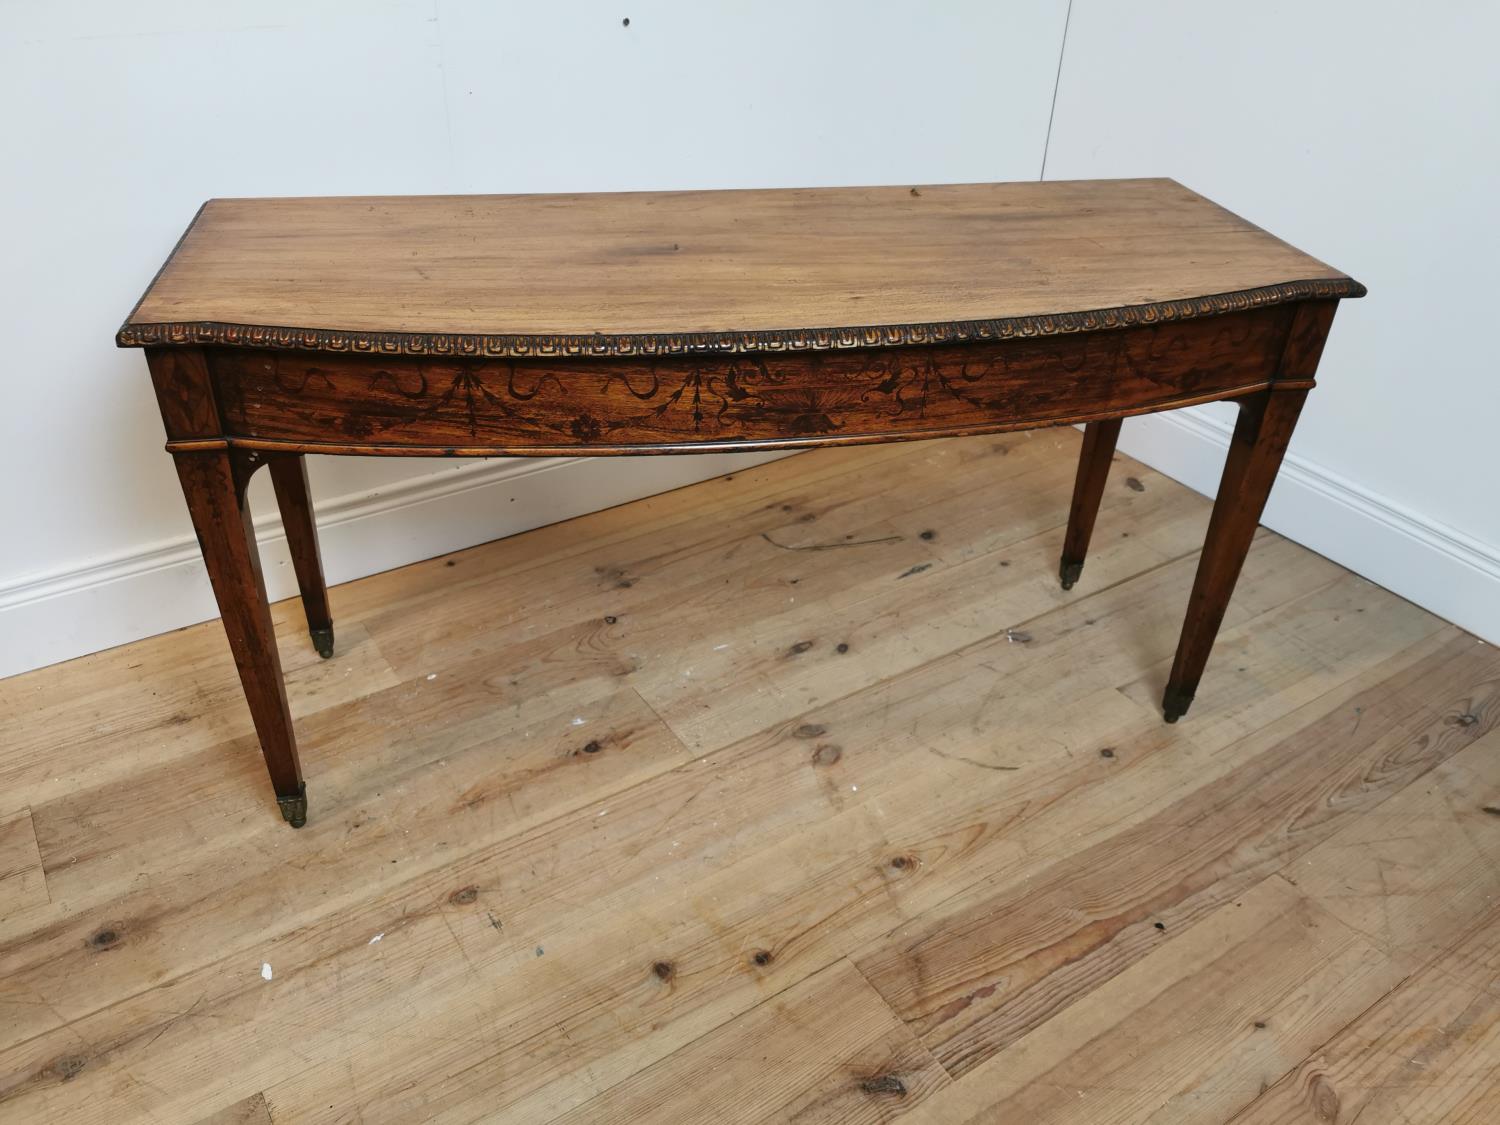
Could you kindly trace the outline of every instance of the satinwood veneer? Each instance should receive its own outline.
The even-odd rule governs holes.
[[[1168,179],[828,189],[529,196],[213,200],[205,204],[119,333],[118,344],[145,347],[168,438],[278,799],[289,822],[303,824],[307,800],[244,492],[251,473],[270,465],[313,641],[324,657],[333,653],[333,631],[302,457],[308,453],[399,456],[550,456],[766,450],[914,439],[1081,423],[1087,427],[1060,568],[1065,589],[1079,580],[1122,417],[1225,399],[1241,408],[1163,704],[1172,722],[1189,706],[1323,348],[1338,299],[1364,295],[1360,284]]]

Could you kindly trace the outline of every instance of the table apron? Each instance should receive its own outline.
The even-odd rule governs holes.
[[[1141,413],[1252,393],[1293,375],[1287,386],[1309,386],[1310,380],[1279,369],[1297,306],[1283,306],[1123,329],[956,345],[784,354],[734,354],[628,359],[499,359],[412,357],[217,348],[204,350],[222,432],[174,435],[173,447],[221,445],[389,455],[576,454],[718,451],[888,441],[1054,425]]]

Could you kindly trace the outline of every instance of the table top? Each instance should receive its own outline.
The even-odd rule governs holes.
[[[552,195],[216,199],[206,203],[117,335],[120,345],[211,344],[410,354],[665,354],[709,350],[807,350],[1005,338],[1185,318],[1314,297],[1361,297],[1359,283],[1169,179],[886,187]]]

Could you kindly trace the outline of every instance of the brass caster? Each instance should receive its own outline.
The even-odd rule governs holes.
[[[277,803],[285,820],[294,828],[301,828],[306,824],[307,803],[305,782],[301,782],[297,794],[289,796],[277,795]]]
[[[1079,579],[1083,566],[1083,562],[1070,563],[1064,560],[1060,566],[1060,575],[1061,585],[1064,590],[1070,590]]]
[[[309,633],[316,650],[323,659],[328,659],[333,656],[334,646],[334,637],[333,628],[331,624],[325,628],[310,628]]]

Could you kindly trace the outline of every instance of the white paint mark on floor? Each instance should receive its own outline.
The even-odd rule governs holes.
[[[381,941],[385,935],[384,931],[375,935],[369,940],[368,945],[373,945]]]
[[[271,965],[268,963],[263,963],[261,967],[261,975],[262,979],[269,981],[273,979],[273,971]]]

